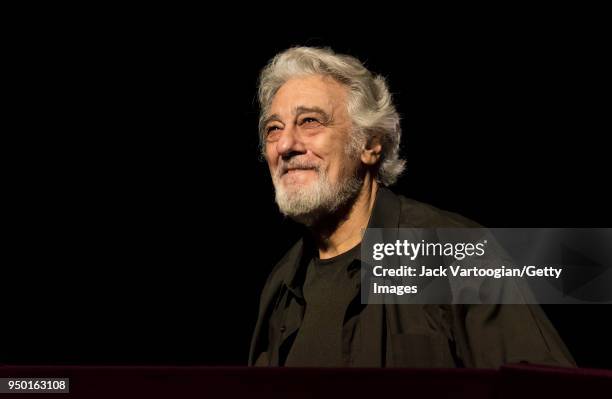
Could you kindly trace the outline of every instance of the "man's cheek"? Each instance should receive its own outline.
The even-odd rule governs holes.
[[[278,168],[278,164],[269,160],[271,159],[268,157],[266,160],[271,175],[273,176],[275,175]]]

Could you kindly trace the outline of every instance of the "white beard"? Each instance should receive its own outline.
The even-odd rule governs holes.
[[[341,180],[339,184],[331,183],[325,170],[321,168],[313,169],[318,175],[317,180],[308,184],[295,187],[287,187],[283,184],[279,172],[272,177],[275,189],[275,199],[281,213],[306,226],[311,226],[327,215],[332,214],[359,194],[363,184],[363,178],[359,177],[356,171]]]

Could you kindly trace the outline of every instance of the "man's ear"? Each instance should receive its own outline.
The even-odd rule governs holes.
[[[361,156],[361,161],[366,165],[373,165],[377,163],[380,159],[382,151],[382,146],[379,134],[369,137],[365,147],[362,151]]]

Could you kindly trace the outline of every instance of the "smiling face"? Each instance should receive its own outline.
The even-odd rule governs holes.
[[[272,100],[266,120],[263,126],[265,139],[265,155],[276,191],[276,200],[281,212],[305,224],[311,224],[316,217],[327,212],[332,212],[353,196],[357,194],[361,185],[361,179],[356,175],[360,164],[359,153],[350,152],[352,122],[348,113],[347,104],[348,89],[328,76],[312,75],[290,79],[281,86]]]

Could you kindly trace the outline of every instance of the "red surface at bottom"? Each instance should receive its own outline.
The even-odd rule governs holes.
[[[354,369],[210,367],[188,367],[36,366],[0,366],[0,377],[45,377],[70,378],[70,394],[40,394],[0,394],[1,397],[72,398],[212,398],[240,397],[249,398],[269,398],[273,397],[296,398],[330,397],[341,398],[470,398],[593,397],[612,398],[612,371],[583,369],[572,369],[526,365],[507,365],[498,370],[468,369]]]

